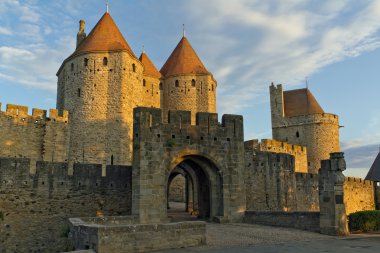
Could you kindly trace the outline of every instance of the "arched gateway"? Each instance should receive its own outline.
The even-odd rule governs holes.
[[[205,157],[200,155],[186,155],[177,160],[182,160],[174,168],[169,175],[167,186],[168,191],[172,181],[176,176],[181,175],[185,178],[185,191],[184,193],[185,197],[186,211],[190,213],[196,213],[199,218],[205,219],[209,219],[213,217],[223,217],[223,180],[221,170],[212,161]],[[169,192],[167,194],[169,197]]]
[[[223,115],[221,125],[217,120],[217,114],[211,113],[197,113],[196,125],[191,125],[191,113],[186,111],[170,111],[168,117],[170,123],[163,123],[161,109],[149,108],[135,108],[134,113],[134,126],[132,188],[132,214],[138,216],[141,223],[156,223],[167,222],[167,188],[175,174],[181,173],[186,176],[190,183],[192,195],[188,194],[187,208],[195,208],[203,218],[220,219],[231,221],[239,220],[244,213],[246,204],[244,182],[244,155],[243,122],[242,116],[232,115]]]

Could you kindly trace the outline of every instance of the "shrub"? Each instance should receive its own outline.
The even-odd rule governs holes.
[[[375,210],[371,211],[361,211],[350,214],[348,218],[349,222],[349,227],[350,231],[358,231],[367,232],[376,231],[380,231],[380,210]]]

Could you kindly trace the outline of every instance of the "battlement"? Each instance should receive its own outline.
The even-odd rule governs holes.
[[[311,124],[328,124],[339,125],[339,119],[338,115],[327,113],[315,113],[317,114],[303,115],[291,117],[284,117],[282,121],[282,122],[277,125],[273,126],[273,128],[285,128],[291,126],[299,126]]]
[[[345,177],[345,182],[349,182],[360,183],[364,185],[374,185],[374,182],[370,180],[365,180],[361,178],[355,177]]]
[[[303,173],[297,172],[295,173],[296,179],[297,180],[313,179],[318,179],[318,175],[317,174],[309,173]]]
[[[267,150],[265,151],[281,152],[289,153],[291,154],[296,152],[299,153],[307,154],[307,150],[305,146],[302,146],[290,144],[286,142],[279,141],[270,139],[262,139],[260,145],[260,147],[262,151]]]
[[[40,109],[36,108],[33,108],[31,114],[29,114],[29,108],[26,106],[19,105],[13,104],[7,104],[6,106],[6,110],[4,111],[1,110],[1,106],[2,104],[0,102],[0,116],[3,115],[9,117],[22,119],[20,120],[25,121],[32,121],[36,124],[36,120],[49,120],[67,123],[69,115],[68,111],[64,110],[61,115],[57,109],[50,109],[49,112],[49,117],[47,114],[47,110]]]
[[[276,153],[264,151],[258,151],[260,152],[256,152],[252,158],[253,166],[254,164],[253,168],[255,168],[255,172],[265,172],[266,170],[273,171],[287,170],[294,171],[295,162],[294,160],[294,156],[288,154],[282,153]]]
[[[63,190],[78,189],[94,191],[103,190],[125,189],[131,186],[131,178],[132,168],[129,166],[106,166],[106,176],[102,176],[102,164],[74,164],[74,170],[73,175],[68,175],[68,163],[37,162],[35,174],[29,174],[30,159],[26,158],[8,158],[0,157],[0,189],[9,188],[35,188],[42,189],[57,190],[61,191]]]
[[[179,132],[182,134],[193,134],[214,135],[216,139],[218,136],[233,139],[233,138],[241,140],[243,139],[243,117],[239,115],[234,115],[226,114],[222,116],[222,122],[218,123],[218,114],[214,113],[198,112],[196,115],[196,125],[191,125],[191,111],[169,111],[168,116],[168,123],[163,122],[163,113],[161,109],[153,108],[138,107],[134,109],[134,132],[137,133],[147,129],[151,130],[156,129],[161,129],[166,131]]]

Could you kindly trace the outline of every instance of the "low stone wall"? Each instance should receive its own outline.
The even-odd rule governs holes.
[[[320,228],[320,221],[319,212],[268,212],[250,211],[246,211],[244,221],[246,223],[250,223],[264,225],[286,227],[294,228],[316,232],[319,232]]]
[[[73,218],[69,219],[70,225],[70,238],[73,245],[76,250],[89,249],[93,249],[98,253],[121,252],[144,252],[158,250],[187,247],[202,245],[206,243],[206,226],[205,222],[199,221],[191,221],[174,223],[156,224],[135,224],[136,218],[133,216],[127,216],[123,217],[86,218]]]

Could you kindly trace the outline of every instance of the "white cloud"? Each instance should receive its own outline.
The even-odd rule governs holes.
[[[0,35],[12,35],[12,33],[9,29],[4,27],[0,27]]]
[[[233,109],[244,108],[248,101],[253,99],[257,93],[249,92],[266,90],[271,81],[294,85],[300,84],[306,76],[310,76],[325,66],[347,58],[356,56],[379,47],[380,41],[378,33],[380,26],[380,1],[368,1],[354,4],[347,0],[330,1],[316,5],[312,1],[290,0],[285,1],[233,0],[210,0],[206,2],[202,0],[193,0],[184,7],[191,12],[192,18],[202,25],[197,33],[203,45],[210,45],[203,58],[209,59],[210,69],[215,70],[217,74],[221,73],[221,78],[215,75],[220,84],[218,92],[220,100],[236,102]],[[203,34],[218,33],[219,43],[214,42]],[[233,102],[229,102],[221,107],[222,111],[231,106]],[[203,8],[190,8],[199,5]],[[214,47],[219,48],[215,52]]]

